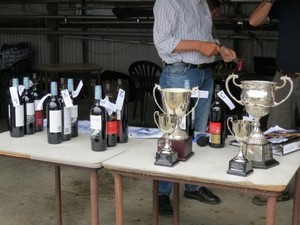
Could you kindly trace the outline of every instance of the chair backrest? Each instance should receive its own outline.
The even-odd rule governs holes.
[[[137,81],[143,91],[149,92],[151,93],[154,87],[154,83],[158,83],[159,77],[162,71],[162,68],[156,64],[152,62],[148,61],[137,61],[132,63],[129,67],[129,73],[133,78],[136,82]]]

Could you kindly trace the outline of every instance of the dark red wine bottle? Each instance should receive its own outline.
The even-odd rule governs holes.
[[[220,101],[220,97],[216,94],[221,91],[221,87],[218,83],[215,88],[214,99],[214,101],[210,108],[209,127],[209,145],[212,147],[216,148],[220,148],[224,147],[225,143],[225,122],[224,124],[225,118],[225,111],[224,107]]]
[[[117,142],[120,143],[127,143],[128,141],[128,102],[125,95],[124,87],[122,83],[122,79],[118,79],[117,82],[117,91],[116,95],[118,100],[118,96],[121,95],[120,98],[121,100],[123,97],[123,102],[121,110],[116,109],[118,110],[116,112],[117,126]],[[120,89],[124,90],[121,92],[122,91],[119,92]]]
[[[31,94],[30,89],[30,84],[29,77],[25,76],[27,77],[23,77],[23,82],[24,90],[22,96],[22,97],[24,104],[24,116],[25,130],[25,134],[34,134],[35,132],[35,116],[34,101]]]
[[[107,114],[106,110],[102,105],[101,107],[100,103],[102,96],[102,89],[100,85],[95,85],[95,98],[93,106],[91,108],[90,113],[91,143],[91,149],[94,151],[105,151],[107,148],[107,129],[106,125],[107,119]]]
[[[24,123],[24,106],[23,101],[20,96],[18,90],[19,86],[19,82],[18,78],[13,78],[12,81],[12,87],[14,87],[17,93],[17,95],[12,97],[10,97],[8,105],[8,122],[9,126],[10,136],[16,138],[25,136],[24,135],[25,130]],[[16,106],[13,105],[13,98],[17,98],[19,102],[20,103]]]
[[[51,144],[58,144],[62,143],[62,110],[61,103],[58,99],[57,82],[53,81],[52,83],[51,81],[51,97],[47,105],[47,133],[48,143]]]
[[[116,112],[112,112],[112,114],[110,115],[108,115],[107,122],[107,146],[109,147],[113,147],[117,145],[117,123]],[[112,94],[111,85],[108,81],[105,85],[105,94],[108,99],[110,102],[114,102]]]
[[[78,135],[78,103],[76,99],[74,98],[72,94],[74,90],[74,82],[72,78],[69,78],[67,81],[67,86],[69,93],[70,96],[72,101],[73,106],[71,108],[71,136],[73,137],[77,137]]]
[[[39,110],[37,107],[41,99],[41,95],[37,87],[38,83],[36,73],[33,73],[32,78],[31,94],[34,101],[35,113],[35,131],[37,132],[42,131],[44,130],[43,121],[44,118],[43,113],[43,105]]]
[[[64,78],[60,78],[60,94],[59,101],[61,102],[62,110],[62,135],[63,141],[66,141],[71,140],[71,107],[67,107],[67,106],[64,99],[62,94],[66,89],[65,80]]]

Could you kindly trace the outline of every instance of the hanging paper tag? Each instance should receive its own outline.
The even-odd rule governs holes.
[[[100,105],[104,107],[105,107],[106,110],[109,115],[110,115],[114,112],[116,112],[116,105],[113,103],[109,101],[108,97],[104,97],[106,98],[102,100],[100,100]]]
[[[75,98],[78,96],[83,86],[83,84],[82,80],[81,80],[78,85],[75,91],[72,92],[72,97]]]
[[[64,101],[66,108],[72,107],[73,105],[72,100],[67,89],[63,90],[61,90],[61,95]]]
[[[121,110],[122,109],[125,97],[125,91],[123,89],[119,89],[117,98],[116,103],[116,108],[117,110]]]
[[[222,89],[221,91],[216,94],[225,102],[228,107],[232,110],[236,107],[235,106],[233,103],[228,97]]]
[[[20,106],[19,96],[18,93],[17,88],[13,87],[10,87],[9,90],[10,90],[10,94],[13,106],[15,107]]]
[[[192,90],[191,98],[208,98],[208,91],[198,90]]]
[[[36,105],[36,110],[39,111],[43,109],[43,103],[47,97],[51,96],[50,92],[49,94],[47,94],[41,98],[37,106]]]

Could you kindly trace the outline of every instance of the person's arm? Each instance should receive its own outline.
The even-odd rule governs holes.
[[[252,26],[258,26],[263,24],[269,21],[268,15],[272,7],[273,3],[267,0],[263,0],[258,6],[252,13],[249,18],[249,24]]]
[[[219,44],[214,42],[207,42],[195,40],[181,40],[175,48],[173,52],[182,52],[193,51],[197,51],[206,56],[214,56],[221,52],[219,51],[221,50]]]

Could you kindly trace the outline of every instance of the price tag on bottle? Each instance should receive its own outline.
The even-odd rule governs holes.
[[[47,97],[51,96],[50,92],[49,94],[47,94],[41,98],[39,102],[36,107],[36,110],[39,111],[43,109],[43,104],[46,98],[49,98]]]
[[[225,102],[225,103],[232,111],[235,107],[235,105],[233,103],[225,93],[222,89],[221,91],[216,94]]]
[[[67,89],[63,90],[61,90],[61,95],[63,99],[66,106],[66,108],[72,107],[73,105],[72,100]]]
[[[122,109],[125,97],[125,92],[124,90],[120,88],[118,92],[118,94],[116,102],[116,108],[117,110],[121,110]]]
[[[198,90],[193,90],[191,94],[191,98],[208,98],[208,91]]]
[[[108,97],[104,97],[106,98],[102,100],[100,100],[100,105],[104,107],[105,107],[106,110],[109,115],[110,115],[114,112],[116,112],[116,105],[113,103],[109,101]]]
[[[75,98],[78,96],[83,86],[83,84],[82,80],[81,80],[78,85],[75,91],[72,92],[72,97]]]
[[[13,87],[10,87],[9,90],[10,90],[11,100],[14,107],[20,106],[19,96],[18,93],[17,88]]]

